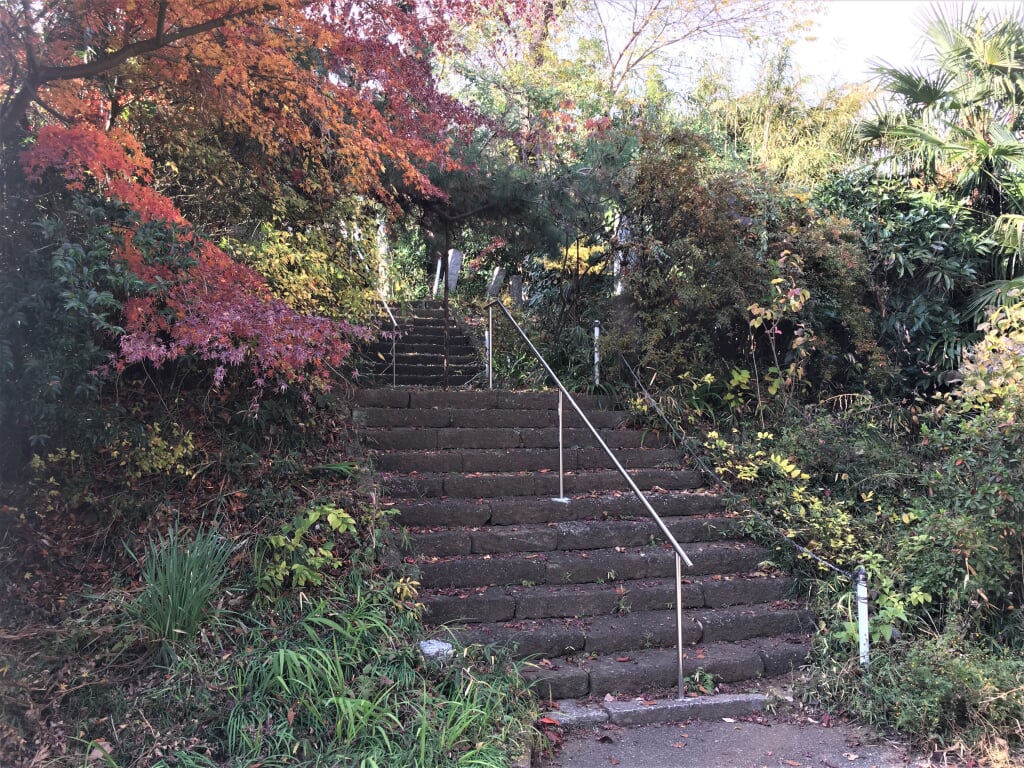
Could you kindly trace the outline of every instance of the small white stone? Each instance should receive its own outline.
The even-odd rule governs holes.
[[[432,640],[420,641],[419,646],[424,657],[429,660],[447,661],[454,655],[454,648],[452,644],[447,642],[431,639]]]

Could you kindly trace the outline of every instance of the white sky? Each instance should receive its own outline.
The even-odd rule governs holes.
[[[817,37],[813,42],[801,41],[794,46],[793,57],[802,75],[812,78],[814,91],[832,84],[870,80],[870,61],[880,59],[899,68],[914,64],[921,55],[920,41],[923,36],[923,19],[936,6],[946,10],[967,9],[973,4],[983,9],[998,12],[1022,8],[1020,0],[1009,0],[972,3],[949,0],[930,2],[919,0],[824,0],[819,25],[806,34]]]

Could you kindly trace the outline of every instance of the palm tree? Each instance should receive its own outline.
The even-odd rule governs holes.
[[[901,69],[882,64],[875,69],[880,85],[889,95],[888,106],[858,128],[860,137],[878,150],[879,164],[890,173],[963,201],[977,214],[993,244],[988,264],[979,264],[981,274],[989,281],[978,293],[970,306],[977,311],[1005,296],[1006,288],[1024,282],[1024,101],[1024,13],[1018,8],[995,16],[973,8],[951,17],[939,9],[925,30],[933,52],[925,60],[930,67]]]

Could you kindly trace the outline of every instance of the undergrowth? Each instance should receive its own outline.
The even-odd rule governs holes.
[[[1024,445],[1022,342],[1024,338],[1024,303],[997,308],[981,329],[987,335],[962,359],[963,382],[950,391],[912,402],[884,402],[865,394],[849,394],[809,403],[790,397],[755,402],[756,424],[701,397],[697,408],[689,409],[677,399],[665,410],[688,413],[676,429],[711,421],[717,425],[696,448],[728,490],[729,505],[748,516],[750,533],[766,546],[774,563],[797,576],[802,594],[809,595],[819,621],[805,696],[831,709],[849,711],[880,727],[898,730],[922,748],[955,752],[995,764],[1024,747],[1024,627],[1024,498],[1019,477]],[[863,565],[869,576],[871,665],[860,668],[852,570]]]
[[[37,603],[33,612],[0,614],[0,763],[14,765],[141,767],[146,766],[505,766],[534,739],[535,701],[508,658],[493,648],[456,646],[447,661],[428,660],[418,647],[425,634],[416,597],[418,584],[407,574],[386,565],[391,511],[379,508],[367,474],[345,441],[345,398],[319,397],[313,402],[264,400],[258,423],[246,418],[238,402],[208,396],[200,402],[184,388],[170,397],[136,403],[132,419],[189,423],[193,442],[174,473],[141,471],[126,478],[120,457],[103,452],[52,452],[40,460],[16,507],[5,505],[5,560],[20,578],[7,583],[9,593]]]

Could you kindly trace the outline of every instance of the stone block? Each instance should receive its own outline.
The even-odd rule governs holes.
[[[514,616],[515,599],[508,593],[500,589],[491,588],[483,592],[471,592],[460,595],[424,595],[420,598],[424,605],[424,622],[433,625],[453,623],[500,622],[510,621]]]
[[[519,552],[547,552],[555,549],[557,538],[556,532],[546,527],[532,526],[492,526],[471,532],[472,550],[475,554],[485,554]]]

